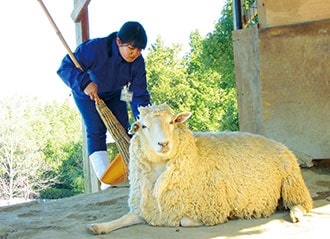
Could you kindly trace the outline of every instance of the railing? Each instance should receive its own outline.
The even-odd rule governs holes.
[[[248,28],[256,24],[258,24],[258,5],[257,0],[244,0],[241,2],[242,14],[242,22],[243,28]]]

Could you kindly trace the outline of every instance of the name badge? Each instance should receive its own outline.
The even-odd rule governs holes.
[[[133,93],[134,92],[130,91],[129,90],[130,83],[127,84],[129,85],[123,86],[125,87],[121,90],[121,94],[120,99],[122,101],[128,102],[128,103],[132,101],[133,97]]]

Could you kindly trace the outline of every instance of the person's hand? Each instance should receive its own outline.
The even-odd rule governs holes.
[[[92,82],[88,84],[84,90],[84,93],[90,97],[90,99],[96,101],[96,103],[98,103],[99,97],[97,93],[98,92],[98,88],[96,84],[93,82]]]

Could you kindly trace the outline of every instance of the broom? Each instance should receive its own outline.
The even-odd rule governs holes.
[[[129,148],[130,139],[127,134],[123,127],[111,111],[106,105],[102,99],[96,99],[96,108],[101,118],[114,140],[118,150],[120,154],[112,161],[105,172],[101,178],[101,181],[112,185],[116,185],[121,183],[127,181],[128,176]],[[116,172],[112,170],[118,171]]]
[[[103,182],[114,185],[123,182],[127,180],[127,171],[129,159],[129,155],[128,151],[130,139],[127,134],[123,127],[116,118],[111,111],[106,105],[102,99],[97,98],[95,101],[96,108],[101,118],[107,129],[113,138],[120,154],[120,155],[115,158],[111,163],[104,174],[102,179],[107,180]],[[70,58],[73,62],[76,67],[82,71],[84,71],[82,67],[71,50],[55,23],[47,9],[42,0],[38,0],[43,10],[47,17],[67,51]],[[107,174],[115,167],[120,167],[121,172],[117,176],[121,178],[109,177]]]

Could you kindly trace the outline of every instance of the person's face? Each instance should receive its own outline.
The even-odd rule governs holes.
[[[117,36],[116,41],[119,51],[120,54],[124,60],[130,63],[134,61],[135,61],[135,59],[141,55],[142,50],[139,48],[133,47],[131,44],[127,43],[122,44],[119,37],[118,38]]]

